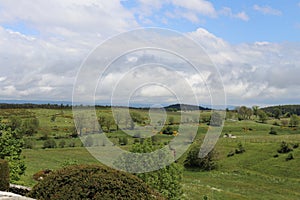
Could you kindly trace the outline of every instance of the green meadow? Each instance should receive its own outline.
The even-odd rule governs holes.
[[[300,128],[294,127],[282,126],[274,123],[276,119],[270,118],[264,123],[260,123],[254,115],[248,120],[238,120],[234,113],[227,118],[221,135],[215,147],[217,153],[215,159],[217,165],[217,169],[210,171],[201,171],[197,169],[185,169],[182,182],[184,191],[183,199],[230,199],[300,199],[300,175],[299,171],[300,163],[300,148],[294,148],[292,152],[294,159],[287,161],[288,153],[277,153],[283,140],[292,146],[300,142]],[[77,134],[74,128],[73,114],[71,109],[2,109],[0,114],[3,118],[3,122],[10,116],[19,116],[23,121],[27,118],[36,117],[39,121],[39,125],[36,133],[30,136],[24,136],[25,143],[29,144],[27,148],[23,149],[22,155],[26,164],[26,172],[17,183],[23,185],[33,187],[37,182],[31,177],[39,171],[47,169],[56,170],[70,163],[82,164],[101,164],[86,149],[79,138],[73,136]],[[120,130],[113,123],[110,124],[105,133],[111,142],[126,150],[137,141],[136,137],[129,136]],[[200,116],[200,123],[191,117],[184,122],[189,123],[198,127],[196,141],[202,141],[209,126],[204,122],[210,115],[210,111],[201,111]],[[167,112],[167,120],[172,120],[172,131],[176,133],[182,113],[178,112]],[[166,144],[176,136],[176,134],[163,134],[161,130],[156,129],[156,140],[162,144]],[[149,114],[147,110],[139,109],[134,109],[129,112],[136,112],[143,121],[141,125],[146,127],[149,122]],[[97,108],[96,112],[97,116],[111,117],[111,113],[110,108]],[[240,143],[246,151],[241,154],[227,155],[236,149]],[[56,146],[52,148],[45,148],[44,143],[48,140],[55,140]],[[183,165],[186,155],[185,153],[177,162]],[[276,135],[269,134],[271,127],[276,131]],[[119,138],[127,138],[125,143],[120,143]],[[224,137],[225,134],[235,136],[234,138]]]

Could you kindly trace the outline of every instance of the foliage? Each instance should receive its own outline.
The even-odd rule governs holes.
[[[242,144],[243,143],[238,143],[237,148],[235,150],[236,155],[237,154],[241,154],[245,152],[246,151]]]
[[[295,159],[294,158],[294,157],[292,153],[289,153],[285,160],[287,161]]]
[[[255,105],[253,107],[252,105],[253,115],[255,115],[257,118],[258,114],[259,106]]]
[[[251,108],[247,108],[246,106],[241,106],[238,110],[238,118],[239,120],[243,120],[250,119],[250,117],[251,117],[253,113]]]
[[[43,170],[42,170],[35,173],[32,178],[37,181],[41,181],[42,180],[49,175],[52,171],[53,170],[47,169]]]
[[[39,126],[39,120],[36,118],[29,118],[31,119],[27,119],[23,122],[22,127],[22,132],[26,135],[31,136],[36,133],[37,133],[37,130]]]
[[[181,183],[183,170],[181,166],[177,163],[173,163],[167,166],[161,165],[160,169],[152,172],[142,173],[136,174],[136,176],[143,180],[147,184],[161,193],[165,197],[168,199],[180,199],[182,192],[182,187]],[[152,152],[163,146],[161,145],[154,145],[151,139],[148,138],[143,141],[143,143],[137,143],[132,145],[131,152],[138,153],[147,153]],[[121,168],[127,171],[133,171],[132,168],[135,167],[134,170],[143,170],[145,166],[134,165],[133,167],[131,163],[139,162],[135,158],[129,159],[125,157],[120,157],[120,161],[115,164]],[[152,154],[143,161],[147,164],[146,165],[155,167],[161,164],[160,160],[166,160],[172,158],[173,160],[173,155],[171,156],[166,153],[161,153],[158,158],[156,155]]]
[[[283,140],[280,146],[280,149],[277,150],[278,153],[287,153],[291,151],[293,151],[293,150],[290,146],[289,144],[284,141]]]
[[[59,143],[59,147],[62,148],[64,148],[66,144],[65,140],[61,140]]]
[[[54,199],[58,200],[73,199],[112,199],[163,199],[162,197],[139,179],[136,177],[130,174],[118,171],[105,167],[94,165],[73,165],[53,172],[48,176],[37,184],[31,191],[29,195],[34,198],[39,199]]]
[[[122,145],[127,145],[128,143],[128,138],[126,137],[120,137],[119,140],[119,144]]]
[[[9,169],[8,162],[6,160],[0,159],[0,191],[7,191],[9,188]]]
[[[280,118],[282,114],[282,113],[281,109],[277,108],[275,108],[273,112],[273,115],[275,119],[280,119]]]
[[[267,121],[268,117],[266,113],[262,110],[258,110],[257,114],[259,118],[259,120],[261,123],[265,123]]]
[[[290,117],[290,122],[289,122],[291,127],[297,127],[298,126],[300,121],[298,116],[294,114]]]
[[[21,157],[22,150],[23,144],[23,140],[20,138],[18,133],[16,133],[17,130],[12,131],[11,128],[7,128],[4,124],[0,124],[0,159],[4,159],[8,161],[9,165],[10,175],[10,180],[13,182],[19,180],[21,175],[24,174],[26,168],[23,160]]]
[[[269,134],[273,135],[277,135],[277,132],[274,127],[271,127],[269,133]]]
[[[23,148],[28,149],[33,149],[35,145],[35,143],[33,139],[26,138],[25,140],[24,138],[24,143]]]
[[[162,129],[162,133],[168,135],[173,135],[174,133],[174,131],[178,131],[178,127],[176,126],[170,126],[168,125]]]
[[[188,168],[194,168],[205,171],[209,171],[217,168],[216,162],[215,161],[216,157],[216,153],[214,149],[208,153],[205,157],[201,158],[199,156],[200,146],[193,145],[191,149],[190,149],[184,162],[184,166]]]
[[[281,105],[277,106],[273,106],[262,108],[264,111],[272,113],[274,116],[275,110],[279,109],[283,115],[285,115],[289,113],[291,115],[293,114],[300,115],[300,105]]]
[[[49,139],[45,141],[44,141],[43,146],[44,150],[46,148],[56,148],[57,147],[56,143],[54,139]]]

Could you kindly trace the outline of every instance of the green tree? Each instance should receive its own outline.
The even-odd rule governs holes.
[[[243,120],[250,119],[253,113],[252,114],[252,109],[250,108],[245,107],[247,106],[241,106],[238,110],[238,116],[239,120]]]
[[[37,133],[37,130],[39,126],[39,120],[36,118],[32,118],[34,119],[26,119],[22,125],[22,132],[26,135],[31,136],[36,133]]]
[[[8,126],[11,127],[12,132],[13,131],[17,129],[17,128],[21,128],[22,122],[22,120],[18,117],[14,116],[10,118],[9,121],[10,121]]]
[[[274,118],[279,119],[280,119],[281,115],[282,115],[282,111],[278,108],[275,108],[274,111],[273,116],[274,114]]]
[[[259,106],[255,105],[253,106],[252,107],[253,113],[257,118],[258,114]]]
[[[135,174],[137,176],[153,188],[158,191],[168,199],[181,199],[182,191],[182,187],[181,182],[183,174],[183,170],[181,166],[177,163],[173,163],[167,166],[162,166],[159,170],[151,172]],[[157,149],[162,147],[162,145],[154,145],[149,137],[148,139],[145,139],[143,143],[135,143],[130,150],[131,152],[138,153],[147,153],[155,151]],[[164,154],[166,155],[159,155],[160,157],[158,158],[154,156],[146,159],[144,163],[152,164],[156,166],[160,164],[158,159],[170,159],[170,155]],[[137,162],[134,160],[125,160],[121,157],[119,158],[124,161],[118,162],[116,163],[118,164],[122,163],[121,169],[122,168],[127,171],[131,171],[132,163]],[[145,167],[134,165],[135,168],[143,169]]]
[[[208,153],[205,157],[201,158],[199,157],[200,145],[196,146],[197,145],[193,145],[191,149],[190,149],[186,158],[184,162],[184,166],[188,168],[194,168],[205,171],[209,171],[215,169],[217,166],[215,161],[216,155],[216,153],[214,149]]]
[[[17,138],[14,136],[19,135],[15,133],[16,130],[12,131],[11,128],[7,128],[6,125],[4,125],[0,123],[0,159],[4,159],[8,161],[9,165],[10,173],[10,179],[13,183],[14,182],[19,180],[21,175],[24,174],[26,168],[23,160],[21,157],[23,142],[22,138]]]
[[[259,121],[263,123],[265,123],[267,121],[268,117],[266,113],[262,110],[258,110],[258,114],[257,112],[259,119]]]
[[[289,123],[291,127],[297,127],[299,124],[299,117],[297,115],[293,114],[290,118],[290,122]]]

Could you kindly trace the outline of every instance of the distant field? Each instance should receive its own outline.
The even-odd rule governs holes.
[[[287,154],[278,154],[277,151],[282,141],[292,144],[300,143],[300,128],[296,128],[276,126],[272,125],[274,120],[269,120],[267,124],[258,123],[253,120],[238,121],[234,119],[228,119],[225,124],[222,134],[216,146],[218,169],[210,172],[190,171],[185,169],[183,182],[184,188],[184,199],[202,199],[205,195],[210,199],[300,199],[300,175],[299,171],[300,161],[300,147],[293,150],[294,160],[286,161]],[[0,114],[4,117],[13,114],[20,116],[24,119],[28,117],[36,116],[39,120],[39,124],[38,133],[26,138],[33,141],[34,145],[33,149],[24,149],[23,152],[27,168],[26,173],[18,183],[29,186],[32,186],[37,183],[32,179],[32,175],[40,170],[47,169],[57,169],[69,162],[86,163],[98,163],[82,145],[81,139],[69,137],[74,129],[73,115],[71,109],[26,109],[26,111],[8,110],[1,110]],[[116,127],[112,127],[112,131],[106,134],[112,142],[118,145],[118,138],[123,137],[128,137],[128,143],[120,147],[127,149],[135,142],[133,138],[128,136],[121,131],[115,131]],[[58,145],[60,141],[64,140],[66,144],[64,148],[42,149],[44,141],[42,138],[45,134],[50,138],[55,140]],[[242,154],[237,154],[231,157],[227,157],[228,153],[235,150],[239,142],[245,147],[246,152]],[[200,121],[197,139],[198,140],[204,137],[208,126]],[[168,112],[168,118],[172,117],[174,120],[174,127],[180,122],[180,112]],[[166,142],[177,136],[157,134],[159,141],[163,143]],[[104,115],[108,116],[112,114],[107,109],[101,110],[97,110],[97,116]],[[141,116],[147,120],[148,114],[146,110],[134,110],[134,112],[139,112]],[[201,118],[205,118],[209,117],[210,113],[206,111],[201,113]],[[186,123],[198,124],[192,118],[186,119]],[[272,126],[278,135],[270,135],[269,132]],[[226,134],[231,134],[238,138],[222,138]],[[55,122],[50,120],[54,114],[56,117]],[[185,154],[178,162],[183,163]],[[71,143],[76,147],[68,147]],[[278,157],[274,157],[277,153]]]

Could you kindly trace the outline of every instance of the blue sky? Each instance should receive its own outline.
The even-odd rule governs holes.
[[[54,0],[50,1],[38,0],[12,0],[0,2],[0,99],[41,100],[51,100],[70,101],[76,76],[84,59],[88,56],[95,47],[115,35],[138,28],[149,27],[159,27],[175,30],[195,40],[202,46],[218,68],[223,80],[228,104],[237,105],[253,105],[294,104],[299,103],[300,95],[300,81],[298,77],[300,70],[300,0],[281,1],[275,0],[264,1],[200,0],[113,0],[108,1],[100,0]],[[191,71],[179,72],[187,77],[192,84],[195,90],[200,91],[197,76],[191,76]],[[122,74],[115,72],[106,77],[108,89],[114,81],[118,81],[115,77],[121,78]],[[156,97],[165,104],[172,103],[160,88],[160,97]],[[147,88],[140,93],[145,95],[140,98],[142,102],[146,102],[149,98],[146,93],[152,91]],[[109,93],[101,94],[103,102],[109,102]],[[143,73],[144,80],[154,75]],[[133,55],[127,59],[138,60]]]
[[[136,20],[142,25],[147,26],[151,25],[173,29],[183,32],[189,32],[201,27],[205,28],[215,35],[224,39],[232,43],[263,41],[275,42],[292,41],[300,41],[300,10],[299,1],[290,1],[283,3],[280,1],[235,1],[213,0],[215,1],[210,1],[218,16],[207,16],[201,13],[192,11],[192,12],[198,19],[198,21],[184,18],[178,14],[175,14],[177,9],[187,13],[189,9],[182,8],[178,8],[178,6],[171,3],[162,4],[159,8],[153,8],[152,15],[144,17],[148,20],[143,19],[139,19],[142,14],[135,14]],[[137,9],[142,5],[137,1],[123,1],[122,4],[127,8],[133,10]],[[244,13],[246,18],[244,19],[233,16],[239,13]],[[169,12],[175,13],[174,19],[166,14]],[[224,13],[227,8],[228,14]]]

